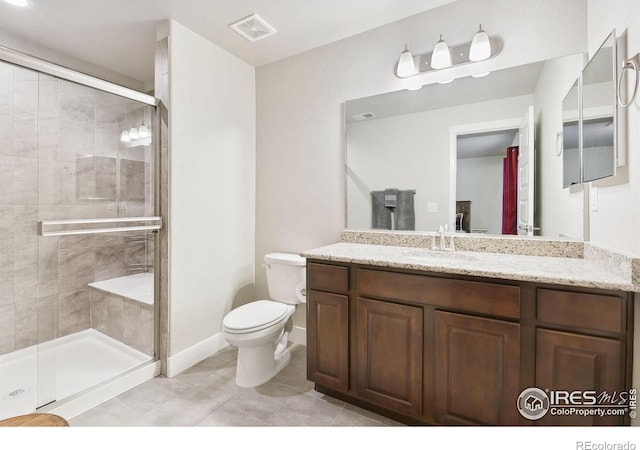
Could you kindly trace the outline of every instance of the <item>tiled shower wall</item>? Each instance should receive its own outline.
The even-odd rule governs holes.
[[[130,274],[128,265],[153,261],[152,239],[146,243],[130,239],[131,235],[104,234],[56,237],[37,237],[37,220],[153,215],[152,147],[120,143],[120,132],[144,122],[152,126],[151,108],[123,98],[5,63],[0,62],[0,355],[91,327],[91,319],[88,283]]]

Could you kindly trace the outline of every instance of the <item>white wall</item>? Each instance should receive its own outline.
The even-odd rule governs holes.
[[[209,345],[220,333],[223,317],[230,309],[253,298],[255,215],[255,86],[254,68],[176,22],[170,21],[169,69],[170,77],[170,210],[169,237],[170,266],[169,319],[170,339],[169,358],[182,358],[181,352],[195,351],[194,347]]]
[[[486,157],[457,159],[457,180],[456,196],[459,201],[471,201],[470,217],[462,219],[469,220],[471,228],[485,228],[489,234],[502,234],[503,178],[503,163],[504,155]]]
[[[619,184],[610,186],[612,179],[592,183],[598,186],[598,211],[590,211],[590,240],[595,244],[635,255],[640,255],[640,241],[637,237],[637,229],[640,222],[640,163],[640,128],[636,125],[640,120],[640,95],[627,110],[628,117],[626,150],[628,167],[621,171]],[[615,0],[604,2],[597,0],[588,0],[588,42],[589,54],[592,56],[610,32],[615,28],[618,36],[627,30],[627,56],[632,56],[640,52],[640,2],[632,0]]]
[[[590,235],[592,243],[640,257],[640,239],[636,238],[640,219],[640,129],[637,125],[640,120],[640,95],[631,106],[627,109],[626,138],[627,167],[623,169],[615,179],[620,180],[618,185],[609,186],[611,179],[592,183],[598,187],[598,211],[590,211]],[[636,0],[613,0],[605,2],[598,0],[588,0],[588,52],[592,56],[614,27],[618,36],[627,31],[627,54],[622,56],[630,57],[640,52],[640,3]],[[632,386],[636,387],[640,381],[640,295],[636,294],[635,308],[634,361]],[[632,419],[632,425],[640,425],[640,418]]]
[[[113,70],[95,65],[56,51],[27,41],[0,30],[0,45],[62,66],[77,71],[117,84],[136,90],[143,92],[147,91],[146,87],[144,82],[121,74]]]
[[[436,231],[439,225],[452,223],[455,211],[450,211],[450,128],[485,122],[520,118],[533,102],[533,96],[526,95],[398,116],[390,118],[348,124],[346,136],[348,213],[347,227],[351,229],[369,229],[371,225],[371,206],[370,191],[394,187],[402,189],[415,189],[416,230]],[[438,212],[427,212],[427,203],[436,203]],[[501,209],[496,220],[501,220]],[[501,169],[498,177],[502,179]]]

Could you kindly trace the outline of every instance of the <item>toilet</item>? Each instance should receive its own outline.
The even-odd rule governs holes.
[[[223,335],[228,343],[238,348],[236,379],[236,385],[243,387],[256,387],[268,381],[286,366],[291,358],[287,345],[288,337],[292,327],[292,317],[297,304],[306,303],[306,274],[305,269],[306,259],[296,254],[282,253],[269,253],[264,258],[270,300],[258,300],[241,306],[229,312],[223,319]]]

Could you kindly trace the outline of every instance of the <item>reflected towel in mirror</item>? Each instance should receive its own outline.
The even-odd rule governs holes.
[[[415,230],[415,215],[414,200],[415,190],[397,190],[396,205],[393,209],[394,215],[394,219],[392,222],[391,209],[385,207],[385,192],[389,193],[389,189],[380,191],[371,191],[372,211],[372,229],[378,229]]]

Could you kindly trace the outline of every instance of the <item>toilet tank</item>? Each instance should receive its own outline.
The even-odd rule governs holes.
[[[271,300],[293,305],[306,302],[306,296],[304,295],[306,291],[306,259],[296,254],[284,253],[269,253],[264,258],[269,295]]]

